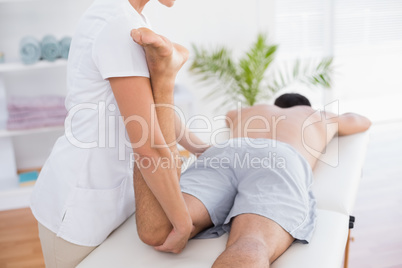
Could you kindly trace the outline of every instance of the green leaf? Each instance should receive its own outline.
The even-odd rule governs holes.
[[[299,82],[304,84],[310,87],[316,87],[331,88],[332,84],[333,67],[332,67],[333,57],[321,59],[317,64],[317,60],[310,60],[302,61],[298,59],[294,62],[291,73],[287,67],[286,69],[286,64],[282,64],[282,67],[278,67],[269,84],[268,87],[272,92],[276,92],[293,84]]]

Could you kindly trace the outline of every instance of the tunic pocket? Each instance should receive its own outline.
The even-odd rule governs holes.
[[[69,242],[85,246],[96,246],[103,242],[111,232],[121,224],[125,220],[127,216],[124,210],[123,200],[127,182],[127,178],[124,178],[120,185],[112,189],[88,189],[75,187],[71,201],[67,206],[61,226],[57,235],[62,237]]]

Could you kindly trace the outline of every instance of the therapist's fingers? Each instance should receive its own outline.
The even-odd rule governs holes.
[[[181,234],[176,231],[173,229],[168,236],[164,243],[160,246],[154,247],[155,249],[159,251],[178,254],[178,253],[182,252],[186,245],[188,241],[189,237],[190,234]]]

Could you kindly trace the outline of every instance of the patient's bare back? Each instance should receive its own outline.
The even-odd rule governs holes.
[[[338,128],[334,122],[328,119],[325,113],[313,110],[310,106],[296,106],[289,108],[283,109],[273,105],[257,105],[252,107],[239,110],[234,110],[229,112],[227,121],[228,125],[231,129],[232,138],[244,137],[273,139],[286,143],[290,145],[303,155],[313,168],[318,158],[328,143],[337,132]]]

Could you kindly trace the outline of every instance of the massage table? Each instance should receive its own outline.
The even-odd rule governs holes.
[[[270,267],[274,268],[308,267],[313,268],[340,268],[345,256],[345,266],[347,266],[348,245],[350,237],[350,228],[354,226],[351,218],[360,180],[369,138],[368,132],[334,138],[329,144],[325,152],[321,157],[314,170],[314,184],[313,188],[317,201],[317,224],[310,244],[293,243]],[[204,268],[211,267],[216,258],[223,252],[228,236],[227,234],[215,239],[191,239],[183,252],[177,255],[168,253],[157,252],[153,248],[142,243],[137,235],[135,218],[133,214],[98,247],[79,264],[77,268],[108,268],[112,267],[123,268],[127,267],[152,268]]]

